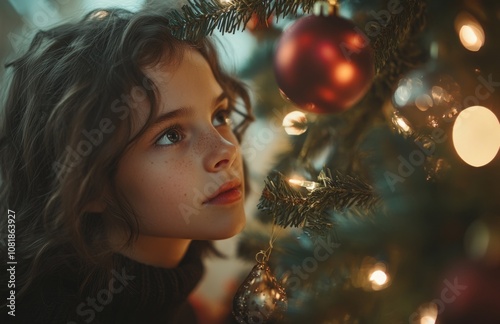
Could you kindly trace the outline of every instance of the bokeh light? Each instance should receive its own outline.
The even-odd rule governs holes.
[[[419,310],[420,318],[419,324],[435,324],[436,322],[437,317],[438,313],[438,308],[436,304],[434,303],[429,303],[421,306]]]
[[[485,34],[483,29],[481,25],[474,17],[469,14],[463,12],[457,16],[455,23],[455,28],[457,31],[460,41],[465,48],[470,51],[474,52],[479,51],[484,44],[485,40]]]
[[[481,167],[491,162],[497,154],[500,147],[500,124],[495,114],[487,108],[482,106],[472,106],[462,111],[458,116],[453,127],[452,137],[454,146],[461,159],[468,164],[475,167]]]
[[[283,120],[282,124],[287,134],[292,135],[300,135],[304,133],[307,129],[307,117],[303,112],[299,111],[292,111],[285,116]]]
[[[389,283],[389,277],[386,271],[386,265],[383,263],[378,263],[373,266],[368,278],[371,283],[372,289],[375,290],[379,290],[383,289],[387,287]]]
[[[487,225],[481,220],[475,220],[468,228],[465,234],[465,248],[467,253],[471,258],[476,259],[482,258],[486,253],[490,240],[490,232]]]
[[[381,286],[385,284],[386,283],[388,278],[386,273],[384,271],[380,270],[374,270],[376,271],[372,272],[369,279],[374,283],[377,285]]]

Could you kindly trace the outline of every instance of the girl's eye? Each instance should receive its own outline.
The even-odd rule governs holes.
[[[213,120],[213,125],[216,127],[224,125],[230,125],[231,123],[231,121],[229,117],[230,115],[230,109],[221,109],[215,113]]]
[[[173,145],[178,143],[184,139],[184,136],[182,132],[178,127],[174,126],[166,130],[156,142],[156,145],[164,146]]]

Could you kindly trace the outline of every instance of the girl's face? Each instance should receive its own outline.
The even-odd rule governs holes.
[[[245,223],[244,202],[244,184],[242,160],[239,145],[228,121],[229,109],[229,102],[223,90],[215,78],[206,60],[196,51],[187,49],[179,65],[160,64],[143,72],[156,84],[159,94],[159,114],[155,121],[146,131],[129,149],[119,162],[116,178],[116,185],[124,194],[138,216],[140,235],[159,237],[207,240],[225,239],[241,231]],[[146,99],[133,111],[139,115],[133,117],[143,125],[150,110]]]

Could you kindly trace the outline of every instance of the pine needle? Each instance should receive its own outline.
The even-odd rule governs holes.
[[[267,178],[259,203],[257,207],[264,212],[272,216],[275,224],[284,227],[301,227],[308,232],[323,233],[334,226],[327,212],[336,211],[341,212],[352,208],[369,210],[376,207],[380,200],[370,185],[358,178],[348,175],[343,175],[338,172],[333,177],[330,170],[326,169],[319,174],[318,181],[322,184],[317,188],[309,191],[304,188],[294,188],[280,172],[271,173]]]

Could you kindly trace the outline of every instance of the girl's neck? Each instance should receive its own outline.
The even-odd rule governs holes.
[[[131,259],[144,264],[164,268],[173,268],[177,267],[184,256],[188,248],[191,241],[190,239],[184,239],[168,238],[139,235],[138,239],[134,243],[131,247],[121,249],[117,252]]]

